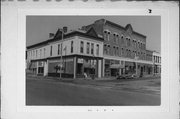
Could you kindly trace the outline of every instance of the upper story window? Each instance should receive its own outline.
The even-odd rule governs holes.
[[[71,53],[73,53],[73,41],[71,41]]]
[[[58,56],[60,53],[60,44],[58,44]]]
[[[140,48],[143,49],[142,47],[142,43],[140,43]]]
[[[128,46],[131,46],[131,39],[129,37],[128,42]]]
[[[104,32],[104,39],[109,41],[110,31],[106,30]]]
[[[138,41],[138,48],[140,48],[140,43]]]
[[[87,42],[87,54],[91,53],[90,52],[90,44],[91,43]]]
[[[140,56],[140,52],[138,52],[138,56]]]
[[[117,47],[113,46],[113,55],[116,55],[116,48]]]
[[[110,54],[110,45],[108,45],[107,52],[107,54]]]
[[[119,48],[119,56],[121,56],[121,48]]]
[[[132,40],[132,45],[134,48],[134,40]]]
[[[129,40],[126,36],[126,46],[128,46],[129,42],[128,44]]]
[[[144,49],[146,49],[146,45],[144,43]]]
[[[40,49],[40,59],[42,56],[42,49]]]
[[[132,51],[132,56],[134,59],[135,55],[135,51]]]
[[[99,54],[99,44],[97,44],[96,51],[97,57]]]
[[[52,45],[50,48],[50,56],[52,56]]]
[[[45,58],[46,51],[45,47],[44,50],[44,56]]]
[[[83,52],[84,48],[84,43],[85,42],[81,41],[80,48],[80,53],[83,53],[84,51]]]
[[[33,49],[33,57],[35,57],[35,51]]]
[[[137,55],[135,50],[134,53],[135,58]]]
[[[131,50],[129,50],[129,57],[133,56],[132,55]]]
[[[36,49],[36,57],[37,59],[38,52]]]
[[[124,48],[121,48],[121,55],[124,55]]]
[[[141,59],[143,59],[143,53],[141,51]]]
[[[104,39],[107,40],[108,38],[108,34],[106,30],[104,32]]]
[[[126,50],[126,57],[130,56],[129,55],[129,52],[128,54],[129,50],[127,48]]]
[[[116,34],[114,32],[113,37],[113,41],[116,42]]]
[[[94,55],[94,43],[91,43],[91,54]]]
[[[116,43],[118,43],[119,39],[119,35],[117,33],[116,35]]]
[[[104,54],[107,54],[107,46],[108,45],[104,44]]]
[[[118,57],[119,51],[119,47],[116,47],[116,54]]]
[[[110,38],[110,31],[108,31],[107,41],[108,40],[109,42]]]
[[[121,35],[121,43],[124,44],[124,37],[125,36]]]

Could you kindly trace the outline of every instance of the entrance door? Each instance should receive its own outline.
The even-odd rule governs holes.
[[[118,71],[117,73],[118,70],[114,68],[111,68],[111,76],[117,76],[117,75]]]
[[[140,77],[143,77],[143,67],[141,67]]]

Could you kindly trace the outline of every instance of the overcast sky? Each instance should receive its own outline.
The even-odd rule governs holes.
[[[57,29],[66,26],[70,29],[74,29],[81,28],[81,26],[88,25],[92,23],[96,20],[101,19],[103,18],[118,24],[125,27],[127,24],[131,24],[133,29],[133,30],[146,36],[147,36],[146,43],[146,48],[150,50],[155,50],[159,52],[160,52],[161,38],[161,20],[160,16],[27,16],[26,27],[27,42],[26,43],[27,46],[44,41],[48,39],[49,35],[49,33],[56,33]]]

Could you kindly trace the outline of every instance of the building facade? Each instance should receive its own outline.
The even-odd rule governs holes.
[[[152,51],[146,50],[146,36],[143,35],[139,33],[135,32],[130,24],[127,24],[126,27],[123,27],[110,21],[103,19],[101,19],[96,21],[92,24],[87,26],[83,26],[83,29],[87,30],[91,28],[94,28],[98,35],[99,36],[103,37],[104,41],[104,46],[103,51],[104,49],[103,56],[104,56],[103,63],[103,77],[110,77],[123,74],[135,74],[141,77],[146,76],[151,76],[153,73],[153,69],[152,55]]]
[[[160,76],[161,72],[161,57],[160,53],[159,53],[155,51],[153,53],[153,65],[154,69],[153,67],[154,71],[154,76]]]
[[[62,37],[62,33],[59,29],[56,33],[52,38],[46,41],[27,47],[27,68],[34,72],[35,74],[47,76],[59,76],[60,72],[60,64],[63,68],[63,72],[61,71],[64,77],[71,77],[75,78],[82,77],[86,72],[87,76],[95,75],[95,77],[116,77],[117,75],[130,74],[135,74],[140,77],[152,76],[155,73],[160,72],[159,69],[160,63],[155,62],[156,54],[152,51],[146,49],[146,36],[143,35],[134,31],[131,25],[129,24],[125,27],[123,27],[110,21],[103,19],[101,19],[96,21],[92,24],[82,27],[81,30],[71,31],[63,35],[63,40]]]
[[[62,33],[58,32],[56,34],[54,38],[44,42],[27,47],[27,59],[28,69],[32,70],[35,74],[47,76],[59,76],[61,72],[63,77],[71,77],[75,78],[78,77],[82,77],[85,73],[88,75],[95,74],[96,77],[101,77],[101,72],[102,74],[101,68],[103,56],[103,39],[101,38],[96,37],[92,35],[88,35],[92,32],[91,31],[90,29],[89,33],[85,33],[78,31],[74,31],[70,33],[64,35],[64,39],[62,41]],[[62,64],[63,69],[62,72],[60,68]]]

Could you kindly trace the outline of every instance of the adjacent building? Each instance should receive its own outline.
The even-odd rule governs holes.
[[[146,36],[142,34],[135,32],[130,24],[128,24],[124,27],[110,21],[103,19],[101,19],[96,21],[92,24],[84,26],[80,29],[74,31],[70,30],[62,36],[62,33],[60,29],[57,30],[56,34],[50,34],[50,39],[40,43],[32,45],[27,47],[27,68],[36,74],[40,75],[49,76],[59,76],[61,71],[63,77],[72,77],[74,78],[83,77],[85,73],[88,76],[95,75],[95,77],[114,77],[118,75],[129,74],[135,74],[141,77],[151,76],[155,74],[160,74],[160,62],[157,62],[161,55],[154,52],[146,49]],[[60,70],[60,67],[63,67],[63,70]]]
[[[154,69],[153,73],[154,71],[154,76],[160,76],[161,72],[161,58],[160,53],[156,52],[157,51],[153,51],[153,68],[154,66],[153,70]]]
[[[62,37],[62,33],[59,28],[56,34],[55,34],[53,38],[43,42],[30,46],[27,47],[27,59],[28,69],[32,70],[35,74],[47,76],[59,76],[60,74],[60,68],[62,65],[63,69],[61,73],[63,77],[74,77],[74,78],[83,76],[85,72],[88,74],[95,74],[97,78],[98,77],[101,77],[101,71],[103,56],[103,38],[98,38],[93,30],[93,29],[88,30],[88,32],[85,32],[81,30],[71,31],[70,32],[63,35],[63,40]]]

